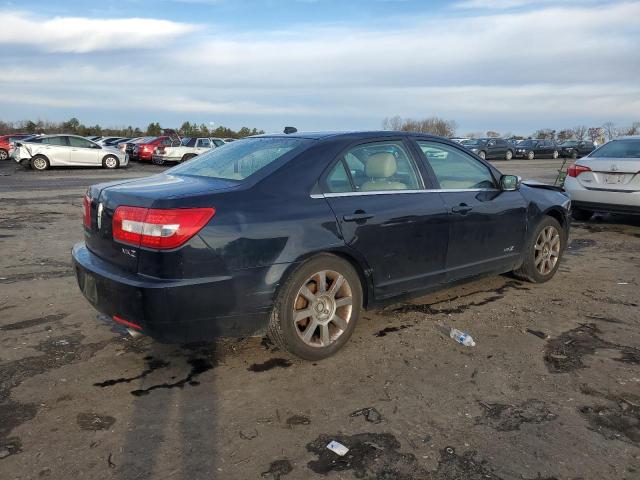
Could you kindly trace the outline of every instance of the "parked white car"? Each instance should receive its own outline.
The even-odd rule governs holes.
[[[83,137],[72,135],[45,135],[31,138],[23,142],[16,142],[16,147],[12,152],[11,157],[17,162],[38,171],[43,171],[52,166],[92,166],[110,169],[126,166],[128,162],[128,156],[116,149],[102,146]]]
[[[588,220],[594,212],[620,213],[627,214],[640,214],[640,136],[618,138],[610,141],[579,160],[569,167],[564,184],[565,191],[570,195],[572,202],[572,215],[577,220]]]
[[[217,144],[209,138],[203,137],[184,137],[181,141],[179,146],[158,146],[155,150],[152,159],[153,163],[160,165],[166,162],[184,162],[200,154],[208,151],[213,148],[217,148]]]

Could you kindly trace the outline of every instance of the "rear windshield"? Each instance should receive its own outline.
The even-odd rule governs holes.
[[[589,155],[590,158],[625,158],[636,159],[640,158],[640,139],[635,140],[613,140],[607,143]]]
[[[242,180],[255,173],[307,141],[301,138],[274,138],[264,137],[262,138],[250,138],[228,144],[221,148],[214,149],[172,169],[170,173],[236,180]]]

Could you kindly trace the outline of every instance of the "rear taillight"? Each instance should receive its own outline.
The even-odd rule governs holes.
[[[157,249],[172,249],[181,246],[202,229],[215,214],[215,208],[169,209],[151,209],[127,206],[121,206],[116,209],[113,218],[113,237],[116,241],[131,245]]]
[[[91,200],[89,196],[85,195],[83,199],[83,223],[85,227],[90,229],[91,227]]]
[[[582,173],[587,172],[591,172],[591,170],[589,167],[573,164],[568,167],[567,174],[570,177],[576,177]]]
[[[154,148],[152,145],[145,145],[143,146],[142,147],[142,151],[147,152],[152,152]]]

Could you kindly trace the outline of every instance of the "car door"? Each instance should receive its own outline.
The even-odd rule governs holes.
[[[335,214],[346,245],[356,251],[368,264],[372,273],[376,298],[384,298],[421,289],[443,281],[448,233],[446,209],[439,195],[432,191],[425,190],[422,176],[409,146],[402,138],[373,140],[351,146],[338,157],[322,182],[324,186],[324,196]]]
[[[422,160],[432,176],[437,189],[448,212],[449,239],[446,259],[447,281],[453,281],[470,276],[497,271],[506,271],[518,261],[524,244],[526,224],[526,203],[519,191],[502,191],[490,167],[458,147],[433,140],[417,140],[418,147],[423,156]]]
[[[101,166],[102,156],[102,148],[98,145],[84,138],[73,136],[69,136],[68,138],[70,145],[70,164],[77,166]]]
[[[196,143],[196,152],[198,155],[207,151],[211,149],[211,141],[207,138],[199,138]]]
[[[38,149],[38,153],[43,153],[49,160],[51,166],[64,166],[69,165],[70,153],[70,148],[68,142],[68,136],[57,136],[45,137],[41,139],[42,148]]]

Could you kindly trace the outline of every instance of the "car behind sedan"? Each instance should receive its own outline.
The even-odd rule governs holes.
[[[581,159],[569,167],[564,184],[565,189],[572,199],[573,217],[579,220],[588,220],[594,212],[601,212],[631,214],[640,214],[640,137],[628,137],[612,140]]]
[[[72,254],[79,287],[92,306],[128,328],[167,342],[203,341],[218,336],[268,335],[276,344],[305,359],[316,360],[332,355],[348,341],[364,308],[482,275],[514,271],[518,277],[533,282],[548,282],[557,271],[568,234],[569,199],[556,188],[523,185],[516,176],[504,175],[454,142],[437,137],[401,132],[367,132],[362,133],[255,136],[212,150],[156,176],[91,186],[84,200],[84,242],[75,245]]]
[[[14,160],[26,167],[30,167],[37,171],[43,171],[52,166],[90,166],[114,169],[128,164],[128,157],[116,149],[102,146],[83,137],[72,135],[43,135],[36,137],[30,137],[23,141],[18,141],[11,155]]]

